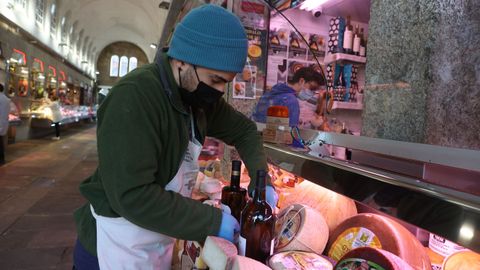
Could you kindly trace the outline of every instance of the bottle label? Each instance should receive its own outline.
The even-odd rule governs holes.
[[[275,239],[274,237],[271,241],[270,252],[269,256],[270,254],[270,256],[273,255],[274,251],[275,243]]]
[[[354,227],[346,230],[335,240],[331,248],[328,253],[329,257],[337,261],[341,258],[348,252],[353,249],[360,247],[369,247],[382,249],[381,243],[377,236],[373,232],[368,229],[360,227]]]
[[[360,38],[357,36],[355,36],[353,46],[353,51],[355,52],[359,52],[360,50]]]
[[[239,255],[244,256],[245,256],[246,250],[246,238],[245,238],[240,235],[239,238],[238,243],[238,247]]]
[[[343,260],[336,265],[335,269],[338,270],[362,269],[381,270],[385,270],[384,268],[377,264],[373,262],[365,260],[366,259],[353,258],[349,258],[344,260]]]
[[[366,51],[365,53],[365,47],[364,46],[360,46],[360,53],[359,51],[360,56],[365,56]]]
[[[343,45],[344,49],[352,49],[353,37],[353,32],[351,31],[346,30],[344,34],[344,41]]]

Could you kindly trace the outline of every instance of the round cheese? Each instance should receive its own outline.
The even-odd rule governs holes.
[[[317,211],[307,206],[298,204],[294,204],[283,209],[277,217],[276,230],[276,242],[275,251],[286,251],[295,250],[313,252],[321,254],[324,250],[328,240],[328,227],[322,215]]]
[[[467,270],[480,269],[480,254],[478,254],[472,251],[468,250],[464,250],[453,254],[446,258],[443,265],[443,269],[446,270]]]
[[[237,249],[234,244],[225,239],[219,237],[211,236],[207,236],[206,240],[200,255],[204,262],[208,265],[209,269],[214,270],[221,270],[230,269],[236,256],[238,253]]]
[[[442,270],[442,266],[444,259],[444,257],[435,252],[429,248],[426,248],[427,254],[428,255],[431,262],[432,270]]]
[[[293,269],[312,270],[332,270],[333,268],[332,264],[328,260],[317,254],[308,252],[294,251],[288,251],[275,254],[269,258],[268,265],[274,270],[289,270]]]
[[[309,181],[304,181],[294,187],[293,189],[285,190],[284,194],[279,206],[281,209],[289,205],[296,203],[309,206],[322,214],[328,226],[330,234],[344,220],[357,214],[357,209],[353,200],[322,187]]]
[[[369,247],[382,249],[390,252],[398,256],[404,260],[415,269],[420,270],[424,270],[431,269],[430,260],[424,248],[418,240],[405,228],[397,222],[390,218],[375,214],[365,213],[351,217],[340,224],[331,235],[327,247],[329,257],[337,261],[349,251],[355,248],[362,247]]]
[[[379,249],[367,247],[361,247],[352,250],[343,256],[340,260],[335,267],[336,270],[351,269],[360,269],[393,270],[414,270],[411,266],[402,259],[395,255],[387,251]]]
[[[233,266],[230,270],[271,270],[271,268],[263,264],[262,263],[250,258],[242,256],[236,256],[234,260]],[[226,268],[229,269],[231,268]]]

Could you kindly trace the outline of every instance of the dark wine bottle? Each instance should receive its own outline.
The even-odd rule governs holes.
[[[221,203],[229,207],[232,215],[240,222],[241,211],[245,208],[247,196],[246,198],[247,193],[246,189],[240,187],[241,161],[237,160],[233,160],[232,163],[231,179],[230,186],[227,186],[222,189]]]
[[[239,245],[239,254],[256,260],[265,263],[267,258],[273,253],[274,243],[274,236],[275,218],[272,209],[265,199],[266,195],[265,189],[266,185],[265,181],[266,173],[264,170],[259,170],[257,173],[256,185],[253,199],[248,202],[241,215]]]

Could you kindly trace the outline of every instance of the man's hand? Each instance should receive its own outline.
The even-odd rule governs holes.
[[[221,237],[233,243],[234,241],[234,235],[240,231],[240,226],[237,220],[230,214],[226,213],[222,213],[222,218],[219,232],[218,232],[217,236]]]
[[[267,202],[274,210],[277,205],[278,201],[279,198],[278,195],[273,187],[269,185],[267,185],[266,188],[266,200]]]

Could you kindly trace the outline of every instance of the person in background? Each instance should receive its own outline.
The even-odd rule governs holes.
[[[63,117],[62,118],[61,106],[59,103],[58,97],[54,95],[53,97],[52,95],[51,101],[49,105],[49,107],[51,111],[51,120],[54,125],[55,129],[55,137],[52,137],[52,140],[59,140],[60,138],[60,123]]]
[[[101,105],[107,96],[109,92],[109,89],[103,88],[99,91],[98,96],[98,105]]]
[[[9,124],[10,101],[10,100],[4,93],[4,87],[1,83],[0,86],[0,166],[4,165],[5,163],[5,151],[6,135],[8,130]]]
[[[297,96],[301,91],[304,92],[307,90],[312,91],[319,88],[319,86],[324,84],[324,80],[320,73],[316,72],[312,67],[304,67],[297,70],[294,75],[293,78],[286,83],[281,83],[274,85],[270,91],[264,93],[258,102],[252,117],[254,121],[265,123],[266,121],[267,111],[268,107],[280,105],[288,107],[289,113],[289,120],[290,126],[296,126],[299,124],[300,110],[299,102]]]
[[[187,240],[204,241],[208,235],[218,236],[234,242],[234,236],[239,230],[239,224],[233,216],[218,209],[190,198],[198,173],[198,157],[206,136],[217,138],[237,149],[249,172],[251,179],[255,179],[256,170],[268,170],[262,139],[253,122],[237,111],[222,98],[226,86],[244,67],[247,56],[248,39],[240,20],[232,13],[219,6],[208,4],[191,10],[176,27],[168,49],[159,49],[155,62],[136,69],[125,76],[114,86],[99,108],[98,117],[97,138],[99,165],[95,173],[80,185],[80,191],[88,202],[74,213],[78,235],[74,251],[74,268],[79,269],[170,269],[175,238]],[[278,197],[269,182],[266,191],[266,201],[275,207]],[[251,181],[249,188],[250,195],[254,191],[255,181]]]

